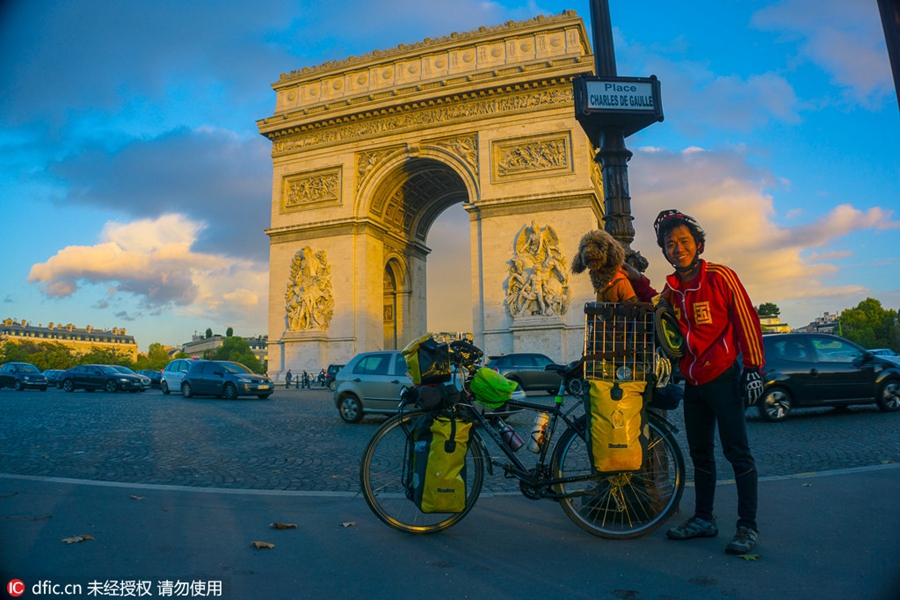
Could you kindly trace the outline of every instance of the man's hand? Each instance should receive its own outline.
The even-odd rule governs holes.
[[[762,378],[758,367],[746,367],[743,372],[741,379],[741,385],[744,395],[745,403],[745,407],[754,406],[762,395],[764,387]]]

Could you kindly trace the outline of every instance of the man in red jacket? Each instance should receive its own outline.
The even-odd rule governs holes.
[[[696,502],[694,516],[666,533],[669,538],[677,540],[716,536],[718,532],[713,511],[716,484],[715,433],[717,425],[724,455],[733,467],[738,496],[738,517],[736,535],[726,548],[727,553],[746,554],[758,544],[757,507],[757,473],[749,445],[744,417],[745,403],[752,404],[761,396],[763,387],[760,372],[764,359],[759,319],[747,294],[736,274],[728,267],[707,262],[699,257],[705,246],[705,233],[696,220],[676,210],[660,212],[654,224],[658,243],[675,272],[669,276],[661,299],[675,310],[685,342],[685,354],[680,363],[681,372],[685,376],[684,413],[685,429],[694,470]],[[742,359],[743,369],[738,364],[739,355]]]

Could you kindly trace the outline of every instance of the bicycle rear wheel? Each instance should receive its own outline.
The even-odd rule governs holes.
[[[459,513],[423,513],[407,495],[403,480],[404,462],[407,458],[408,434],[416,420],[425,413],[418,411],[393,416],[377,430],[365,449],[360,468],[360,480],[362,492],[369,507],[381,521],[398,530],[414,534],[434,533],[448,528],[463,519],[474,506],[482,488],[484,477],[484,455],[479,444],[475,439],[478,434],[472,429],[466,461],[466,487],[467,493],[465,509]]]
[[[628,539],[642,536],[656,529],[677,510],[684,489],[685,467],[683,455],[673,435],[668,433],[651,417],[648,424],[650,434],[646,459],[639,471],[610,475],[584,481],[556,485],[556,492],[561,494],[582,493],[577,496],[560,500],[561,506],[569,518],[585,531],[601,537],[613,539]],[[564,432],[553,453],[551,465],[555,478],[591,475],[592,469],[582,423],[581,431],[571,428]]]

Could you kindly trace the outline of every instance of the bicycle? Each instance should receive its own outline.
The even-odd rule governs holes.
[[[684,489],[685,465],[683,455],[675,438],[676,428],[659,415],[650,412],[647,425],[648,448],[642,468],[635,472],[600,474],[593,469],[586,439],[585,415],[575,413],[582,405],[581,401],[565,404],[565,383],[580,374],[582,360],[567,366],[555,366],[563,378],[553,406],[522,400],[509,400],[503,408],[548,413],[549,419],[534,465],[530,467],[504,442],[498,429],[498,418],[483,410],[467,384],[479,366],[483,352],[469,342],[455,341],[450,344],[451,359],[457,374],[463,374],[461,401],[440,411],[440,415],[473,422],[466,462],[467,495],[465,508],[459,513],[423,513],[408,499],[404,474],[408,458],[409,441],[413,425],[426,411],[409,409],[402,403],[397,415],[391,417],[378,429],[364,451],[360,470],[361,488],[367,504],[381,521],[394,528],[408,533],[423,534],[442,531],[461,521],[475,506],[483,485],[485,468],[492,475],[494,466],[501,468],[505,477],[517,479],[523,496],[532,499],[557,500],[568,517],[583,530],[603,538],[626,539],[642,536],[656,529],[676,511]],[[494,460],[489,451],[485,438],[494,442],[507,462]],[[554,447],[557,426],[564,426]]]

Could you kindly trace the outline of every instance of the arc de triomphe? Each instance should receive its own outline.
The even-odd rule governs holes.
[[[331,363],[343,363],[360,351],[402,347],[425,332],[427,233],[442,211],[461,202],[470,217],[470,248],[460,248],[460,260],[471,259],[473,340],[489,354],[538,351],[565,362],[581,355],[584,302],[594,299],[588,276],[572,276],[568,267],[582,235],[602,222],[601,168],[592,160],[594,150],[574,117],[572,82],[575,75],[592,71],[593,62],[583,21],[572,11],[558,15],[460,33],[284,74],[273,87],[277,95],[274,115],[258,122],[259,131],[271,140],[274,171],[270,229],[269,332],[269,374],[278,375],[287,368],[312,370]]]

